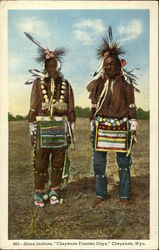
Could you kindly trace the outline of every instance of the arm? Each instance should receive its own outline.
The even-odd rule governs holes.
[[[92,103],[92,107],[91,108],[89,117],[90,123],[90,139],[92,143],[93,141],[93,133],[94,125],[93,127],[94,119],[94,115],[96,111],[96,104]]]
[[[90,129],[91,133],[90,134],[90,139],[92,143],[93,141],[93,127],[94,119],[94,115],[96,111],[97,101],[96,95],[97,89],[97,81],[95,80],[93,80],[87,87],[88,92],[90,92],[89,98],[91,101],[91,107],[89,116],[90,124]]]
[[[29,121],[29,128],[31,139],[31,143],[33,147],[34,141],[34,136],[36,133],[36,118],[37,112],[38,98],[38,94],[37,96],[38,91],[37,87],[37,82],[34,82],[34,83],[32,87],[30,102],[30,108],[28,117]]]
[[[68,82],[68,121],[69,131],[70,129],[69,133],[72,140],[73,141],[74,134],[75,128],[76,117],[74,103],[74,97],[73,90],[70,84]],[[71,140],[70,141],[71,143]]]
[[[91,101],[91,106],[92,104],[90,112],[89,117],[90,122],[92,123],[94,119],[94,115],[96,111],[96,93],[95,95],[96,91],[96,86],[97,82],[98,81],[94,80],[88,84],[87,88],[86,88],[88,92],[90,92],[89,98]]]
[[[134,142],[137,142],[136,134],[137,126],[137,118],[136,107],[135,102],[134,89],[131,85],[128,85],[127,88],[127,97],[128,113],[128,117],[130,125],[131,138],[132,138]]]

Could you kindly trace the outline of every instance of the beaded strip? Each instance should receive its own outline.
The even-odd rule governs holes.
[[[96,121],[100,122],[104,122],[107,126],[120,126],[121,125],[128,120],[126,117],[122,119],[118,120],[119,119],[112,119],[108,118],[96,117]]]
[[[36,123],[34,124],[35,128],[33,135],[34,137],[33,154],[33,166],[34,170],[33,168],[34,172],[34,175],[38,174],[37,173],[37,169],[36,171],[35,166],[36,153],[37,139],[36,141],[37,137],[37,124]]]
[[[54,107],[56,100],[56,96],[55,95],[56,91],[55,93],[56,88],[55,87],[55,83],[53,79],[51,79],[51,91],[50,106],[50,118],[53,118]]]
[[[62,83],[60,96],[59,101],[60,102],[62,103],[64,99],[64,96],[66,88],[66,83],[63,79]]]

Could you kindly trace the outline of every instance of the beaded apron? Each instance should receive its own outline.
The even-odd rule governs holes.
[[[65,121],[42,121],[40,122],[39,123],[40,143],[40,148],[56,148],[67,147],[66,134],[66,130]]]
[[[98,118],[96,120],[96,129],[95,146],[95,150],[98,151],[108,151],[123,152],[127,152],[128,150],[128,132],[129,128],[127,119],[125,118],[124,118],[120,120],[116,119]]]

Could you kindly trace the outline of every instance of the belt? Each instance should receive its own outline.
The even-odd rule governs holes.
[[[52,121],[52,119],[48,116],[36,116],[36,121]],[[66,118],[65,116],[55,116],[54,115],[53,120],[59,121],[63,121],[67,119]]]
[[[129,119],[126,117],[125,117],[121,119],[117,119],[107,118],[105,116],[105,118],[98,116],[97,116],[95,120],[98,122],[103,122],[105,125],[110,126],[120,126],[121,125]]]

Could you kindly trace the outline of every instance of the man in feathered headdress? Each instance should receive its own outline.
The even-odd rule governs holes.
[[[132,143],[137,142],[136,135],[137,120],[134,92],[134,87],[138,92],[139,90],[132,85],[135,83],[135,77],[132,73],[123,69],[127,61],[120,59],[120,55],[124,54],[124,52],[117,42],[113,42],[112,37],[112,30],[109,26],[108,33],[108,38],[104,38],[101,47],[98,48],[98,56],[102,61],[99,69],[95,72],[94,76],[100,73],[99,77],[91,82],[87,87],[87,89],[90,93],[89,99],[90,97],[92,104],[90,115],[91,128],[93,143],[93,160],[95,184],[96,196],[93,206],[100,204],[103,200],[107,200],[109,197],[107,190],[106,167],[107,152],[112,151],[117,152],[117,160],[120,180],[119,191],[120,200],[122,205],[128,205],[130,197],[130,178],[131,153]]]
[[[43,63],[44,70],[41,72],[35,69],[33,70],[29,70],[36,79],[35,80],[27,81],[26,84],[34,83],[33,84],[31,95],[29,117],[29,125],[31,137],[31,142],[34,148],[34,177],[35,183],[34,204],[38,207],[44,207],[45,199],[49,198],[51,206],[59,203],[60,199],[60,186],[62,178],[64,162],[68,159],[66,153],[69,143],[73,142],[73,138],[76,116],[75,118],[74,97],[72,88],[68,81],[64,79],[60,72],[61,66],[61,59],[65,53],[65,49],[56,49],[52,51],[43,47],[30,34],[26,33],[24,34],[34,43],[38,46],[39,54],[37,61]],[[48,170],[49,160],[51,163],[52,168],[50,189],[48,194],[46,194],[45,185],[49,179]],[[68,173],[66,173],[66,174],[68,178]]]

